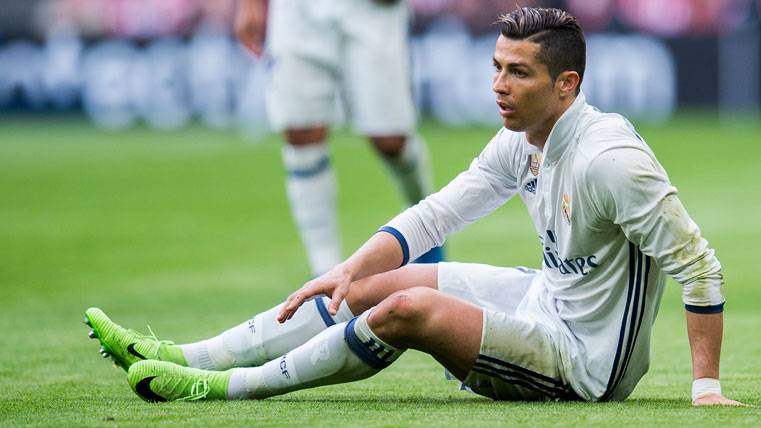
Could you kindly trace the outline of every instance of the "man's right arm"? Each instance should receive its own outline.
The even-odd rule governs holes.
[[[468,169],[460,174],[438,192],[429,196],[416,205],[406,210],[391,220],[384,229],[396,236],[406,256],[404,263],[415,259],[433,247],[443,245],[446,237],[494,211],[518,192],[517,166],[510,149],[509,137],[504,130],[494,138],[471,164]]]
[[[369,276],[399,268],[434,246],[441,245],[447,235],[492,212],[516,193],[517,185],[510,166],[505,164],[505,153],[506,141],[500,142],[501,133],[495,137],[472,163],[469,169],[459,175],[441,190],[400,214],[383,227],[346,261],[336,266],[327,273],[307,283],[288,298],[278,318],[281,323],[291,318],[302,303],[313,296],[324,294],[331,297],[329,312],[334,314],[343,298],[347,295],[351,283]]]

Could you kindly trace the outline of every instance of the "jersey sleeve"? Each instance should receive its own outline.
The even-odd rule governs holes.
[[[517,192],[517,180],[510,161],[508,151],[509,142],[502,131],[495,136],[468,168],[440,190],[399,214],[380,230],[395,236],[400,243],[404,254],[403,264],[418,257],[433,247],[442,245],[447,235],[460,230],[469,224],[497,209]]]
[[[724,303],[723,280],[720,263],[679,199],[664,170],[643,144],[642,148],[626,146],[606,150],[594,158],[587,169],[586,180],[593,206],[600,216],[620,226],[629,241],[639,246],[643,253],[654,258],[659,267],[683,286],[682,298],[687,310],[700,313],[713,313],[722,312]]]

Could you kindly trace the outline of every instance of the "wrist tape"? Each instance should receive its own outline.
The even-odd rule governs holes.
[[[702,378],[694,380],[692,388],[692,400],[694,401],[698,399],[708,395],[713,394],[721,395],[721,388],[720,383],[718,379],[708,378]]]

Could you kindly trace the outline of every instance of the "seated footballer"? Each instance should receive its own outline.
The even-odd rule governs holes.
[[[301,389],[366,379],[391,365],[408,347],[428,353],[473,392],[498,400],[625,400],[648,369],[651,332],[667,274],[682,285],[693,368],[692,404],[742,404],[723,397],[719,381],[719,361],[723,327],[723,282],[720,263],[677,197],[677,193],[655,155],[623,116],[601,112],[587,103],[580,87],[585,71],[585,39],[575,18],[562,10],[546,8],[519,8],[499,18],[500,33],[495,45],[493,89],[504,125],[467,169],[440,190],[392,219],[346,260],[290,295],[287,301],[215,337],[183,346],[121,328],[95,307],[85,313],[91,336],[100,340],[102,353],[128,371],[128,382],[138,396],[148,401],[262,399]],[[443,244],[446,237],[493,211],[518,194],[526,206],[541,244],[541,270],[458,263],[406,265],[430,249]]]

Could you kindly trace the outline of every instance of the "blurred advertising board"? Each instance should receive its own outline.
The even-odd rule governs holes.
[[[236,4],[235,0],[29,0],[24,2],[0,0],[0,111],[31,111],[35,112],[84,111],[96,124],[108,128],[122,128],[141,122],[160,129],[175,129],[197,120],[213,127],[241,126],[253,133],[265,132],[264,86],[268,75],[268,58],[255,58],[242,49],[230,32]],[[759,23],[761,0],[561,0],[555,1],[522,1],[522,5],[561,7],[575,13],[588,35],[588,63],[583,88],[591,102],[603,110],[622,112],[633,119],[657,122],[667,120],[678,107],[699,107],[758,113],[761,90]],[[477,123],[498,125],[491,88],[491,56],[497,32],[492,23],[508,3],[495,0],[410,0],[414,16],[411,41],[413,88],[421,113],[452,125]]]

